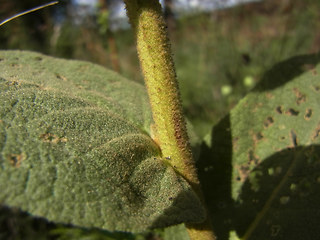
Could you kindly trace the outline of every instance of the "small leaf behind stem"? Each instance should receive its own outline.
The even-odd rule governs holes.
[[[236,233],[240,238],[248,240],[259,239],[263,240],[272,239],[280,240],[285,239],[315,239],[320,233],[317,223],[320,215],[318,204],[320,200],[319,184],[320,160],[320,136],[319,132],[320,115],[319,106],[320,102],[319,65],[320,59],[318,55],[305,55],[292,58],[276,65],[266,73],[257,87],[243,99],[237,105],[218,125],[213,128],[207,141],[208,145],[203,145],[202,154],[198,162],[199,174],[209,206],[210,211],[216,215],[213,222],[218,237],[222,239],[228,239],[230,232]]]

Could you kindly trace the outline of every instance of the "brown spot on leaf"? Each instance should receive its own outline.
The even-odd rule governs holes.
[[[255,145],[256,147],[256,144],[264,138],[263,134],[260,132],[259,132],[253,135],[254,146]]]
[[[236,168],[238,172],[238,177],[237,175],[236,180],[241,182],[245,182],[246,178],[247,179],[250,172],[249,166],[247,163],[245,164],[238,166],[240,165],[235,165],[235,169]]]
[[[293,116],[298,116],[299,115],[299,111],[292,109],[294,108],[289,108],[285,113],[286,115]]]
[[[7,158],[11,165],[18,168],[19,167],[20,167],[22,161],[26,159],[24,158],[26,158],[24,154],[23,153],[21,154],[12,154],[8,155],[8,157]]]
[[[268,118],[267,116],[267,118],[264,122],[264,127],[267,128],[271,126],[272,124],[273,126],[274,120],[270,115]]]
[[[320,92],[320,85],[316,85],[318,86],[313,86],[313,87],[316,92]]]
[[[305,102],[306,100],[306,95],[300,92],[298,88],[294,88],[293,90],[295,94],[296,98],[296,101],[297,105],[301,105],[300,104]]]
[[[280,114],[284,113],[283,112],[283,107],[282,106],[278,106],[277,108],[276,106],[276,112]]]
[[[320,136],[320,123],[319,123],[313,134],[312,139],[313,140],[314,140]]]
[[[61,138],[56,135],[55,135],[51,133],[44,133],[46,134],[41,134],[40,137],[41,140],[42,138],[43,142],[55,143],[56,144],[60,142],[67,142],[67,138]]]
[[[279,140],[282,141],[286,140],[286,137],[285,136],[281,136],[280,135]]]
[[[255,154],[253,150],[251,148],[248,153],[249,163],[255,165],[259,162],[259,157],[256,155]]]
[[[263,105],[263,103],[262,102],[258,102],[254,107],[252,111],[253,112],[257,112]]]
[[[308,121],[308,119],[309,121],[311,117],[313,112],[312,109],[308,108],[308,110],[307,108],[304,116],[304,119]]]
[[[274,97],[274,95],[272,93],[268,92],[267,91],[266,96],[268,99],[273,99]]]

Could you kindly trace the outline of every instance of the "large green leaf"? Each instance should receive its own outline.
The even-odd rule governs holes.
[[[70,223],[80,226],[101,228],[110,230],[139,232],[150,228],[163,227],[184,222],[198,222],[204,218],[204,212],[199,200],[185,180],[175,174],[173,169],[163,164],[160,158],[161,153],[158,147],[148,134],[151,121],[151,115],[145,91],[143,87],[101,67],[85,62],[61,60],[31,52],[9,51],[0,51],[0,58],[0,190],[0,202],[9,206],[18,207],[36,216],[42,216],[55,222]]]
[[[279,64],[267,72],[261,83],[236,106],[218,125],[213,128],[206,145],[203,145],[202,154],[198,163],[201,181],[212,216],[216,233],[220,239],[237,239],[236,235],[244,239],[277,239],[317,239],[320,235],[320,231],[318,225],[320,217],[320,80],[320,72],[319,55],[295,57]]]

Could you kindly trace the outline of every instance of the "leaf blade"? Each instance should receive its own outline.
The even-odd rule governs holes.
[[[185,180],[175,174],[174,170],[163,163],[160,158],[161,154],[159,148],[147,133],[152,120],[145,92],[141,86],[130,82],[98,66],[83,62],[61,60],[34,53],[14,51],[0,51],[1,60],[0,102],[4,103],[0,107],[0,146],[1,150],[0,161],[0,202],[10,206],[17,206],[37,216],[43,216],[53,221],[73,224],[86,227],[95,227],[116,231],[140,232],[150,228],[163,227],[187,221],[201,221],[204,216],[204,211],[199,200]]]

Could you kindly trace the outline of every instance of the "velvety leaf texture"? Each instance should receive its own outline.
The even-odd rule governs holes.
[[[96,227],[110,230],[140,232],[150,228],[163,227],[184,222],[198,222],[204,218],[204,211],[198,199],[186,181],[177,175],[172,168],[164,165],[160,158],[160,150],[148,134],[151,121],[151,115],[145,91],[143,87],[99,66],[85,62],[58,59],[30,52],[12,51],[0,51],[0,190],[0,202],[7,206],[18,207],[34,215],[45,217],[52,221],[87,227]]]
[[[279,64],[266,73],[259,85],[249,94],[216,126],[212,130],[207,146],[203,146],[199,164],[200,177],[213,219],[218,237],[224,240],[238,235],[242,239],[277,239],[315,239],[319,237],[320,233],[318,226],[320,215],[320,107],[320,58],[316,55],[295,57]]]

